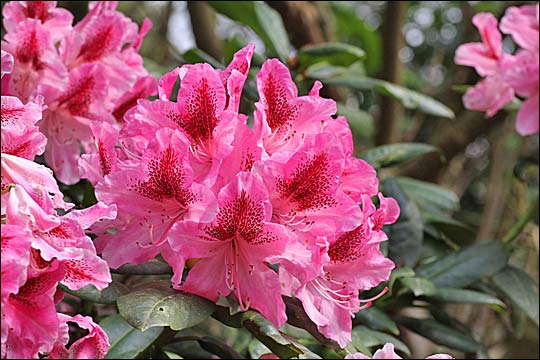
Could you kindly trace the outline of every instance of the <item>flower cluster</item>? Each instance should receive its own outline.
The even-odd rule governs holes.
[[[475,86],[467,91],[463,99],[464,103],[467,108],[486,112],[487,116],[491,117],[496,113],[516,95],[525,99],[517,115],[516,129],[520,135],[528,135],[537,133],[539,129],[539,5],[535,4],[508,8],[499,25],[497,20],[491,13],[478,13],[473,18],[473,24],[478,28],[482,39],[482,43],[469,43],[461,45],[456,51],[455,62],[462,65],[472,66],[483,79]],[[515,54],[504,53],[502,47],[502,35],[500,31],[505,34],[511,35],[515,43],[521,47]]]
[[[65,9],[56,8],[56,1],[14,1],[6,4],[3,9],[3,21],[6,32],[1,49],[8,52],[14,57],[13,71],[2,79],[2,95],[16,96],[24,103],[42,98],[44,106],[43,118],[38,124],[41,131],[48,139],[44,155],[46,161],[58,180],[66,184],[74,184],[80,180],[78,164],[82,147],[86,152],[92,141],[91,123],[104,122],[118,129],[122,126],[123,114],[136,103],[137,98],[155,95],[156,81],[143,67],[141,55],[137,54],[144,36],[152,26],[147,18],[139,31],[136,24],[116,10],[117,1],[91,2],[88,14],[73,27],[73,15]]]
[[[65,202],[50,169],[33,162],[35,156],[43,153],[48,141],[35,124],[42,119],[43,99],[39,96],[25,104],[19,98],[12,96],[1,96],[1,219],[2,223],[1,240],[1,354],[2,358],[38,358],[38,354],[50,353],[51,358],[103,358],[109,346],[107,335],[88,317],[77,315],[73,317],[57,312],[56,305],[63,297],[63,292],[57,289],[59,283],[74,291],[90,284],[101,290],[107,287],[111,277],[107,263],[97,256],[92,240],[84,232],[100,219],[113,219],[116,215],[116,208],[99,203],[84,210],[72,211],[73,205]],[[88,335],[78,340],[66,349],[69,339],[67,322],[74,322],[89,331]],[[2,50],[2,75],[16,72],[12,56]],[[59,216],[57,209],[65,215]]]
[[[250,44],[237,52],[225,70],[217,70],[206,64],[184,65],[163,76],[158,85],[159,98],[153,101],[142,99],[124,115],[124,125],[119,133],[107,122],[92,124],[95,151],[83,155],[80,161],[81,172],[95,185],[97,199],[118,209],[118,218],[102,227],[103,232],[95,239],[96,248],[113,269],[127,263],[144,263],[160,254],[174,269],[172,281],[175,288],[216,301],[221,297],[233,297],[242,309],[255,308],[279,328],[287,319],[282,295],[298,297],[310,317],[327,337],[334,339],[343,347],[351,340],[351,315],[371,304],[370,300],[359,300],[359,291],[371,289],[388,278],[395,264],[380,253],[379,244],[388,238],[381,229],[383,225],[393,223],[399,215],[398,202],[379,193],[376,172],[368,163],[354,157],[352,136],[346,118],[336,116],[336,103],[319,95],[321,85],[318,81],[308,95],[300,96],[287,67],[275,59],[266,60],[256,77],[259,99],[255,104],[252,127],[248,126],[248,116],[239,112],[241,93],[249,72],[254,46]],[[173,90],[179,80],[177,101],[172,101]],[[378,194],[378,209],[371,199]],[[185,266],[190,269],[185,280],[183,276]]]

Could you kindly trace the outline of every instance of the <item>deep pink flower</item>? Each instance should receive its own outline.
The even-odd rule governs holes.
[[[336,111],[335,101],[318,97],[319,84],[315,84],[315,90],[307,96],[298,97],[297,89],[286,66],[276,59],[270,59],[265,62],[257,76],[257,85],[260,97],[260,101],[255,104],[256,108],[254,115],[254,130],[267,154],[275,160],[280,161],[288,156],[300,146],[304,137],[309,134],[315,134],[321,132],[322,124],[332,116]]]
[[[270,193],[273,210],[273,221],[280,223],[294,229],[322,236],[332,232],[352,230],[361,223],[362,217],[358,204],[340,189],[340,176],[344,172],[345,158],[341,142],[329,132],[306,137],[303,144],[285,163],[269,160],[256,164],[256,168],[263,178]]]
[[[100,326],[93,322],[91,318],[87,316],[75,315],[73,317],[59,313],[60,326],[59,337],[52,350],[49,354],[47,358],[54,359],[100,359],[104,358],[110,345],[107,335]],[[80,327],[88,331],[88,334],[77,340],[70,345],[68,350],[66,346],[69,340],[68,327],[67,322],[75,323]]]
[[[89,152],[82,155],[79,161],[79,167],[81,176],[88,179],[94,186],[99,182],[103,181],[104,177],[116,169],[117,157],[115,146],[118,140],[118,133],[112,125],[104,122],[98,125],[90,124],[93,135],[93,143],[88,145]]]
[[[20,23],[29,18],[39,20],[43,26],[53,37],[53,41],[58,41],[68,33],[72,27],[73,16],[68,10],[61,8],[57,8],[57,1],[10,1],[3,7],[3,23],[7,32],[15,32]]]
[[[171,233],[169,240],[172,249],[185,259],[200,259],[189,272],[187,279],[179,288],[215,301],[221,296],[225,297],[233,292],[244,310],[250,307],[257,309],[276,326],[282,326],[286,320],[285,306],[281,297],[281,288],[278,275],[267,266],[267,262],[276,263],[279,258],[286,256],[286,248],[295,246],[296,240],[294,234],[281,225],[271,223],[272,209],[266,189],[259,177],[252,173],[242,172],[229,184],[220,190],[218,197],[219,212],[211,223],[184,222],[176,224]],[[300,249],[296,256],[303,256]]]
[[[1,77],[3,78],[4,74],[8,74],[12,72],[13,66],[13,58],[11,54],[3,50],[1,50]]]
[[[2,128],[1,135],[1,152],[28,159],[33,160],[35,156],[43,153],[45,149],[47,139],[39,130],[39,128],[34,124],[42,118],[42,107],[41,103],[42,99],[38,97],[38,103],[30,102],[24,105],[17,97],[5,96],[1,96],[1,124]]]
[[[46,104],[50,92],[56,93],[58,88],[62,88],[67,78],[66,69],[59,56],[52,40],[51,35],[43,26],[39,20],[33,19],[27,19],[17,25],[16,31],[6,33],[2,45],[2,49],[12,54],[14,59],[14,64],[12,72],[8,75],[9,79],[9,89],[3,90],[3,94],[14,95],[18,96],[25,103],[38,93],[44,95]]]
[[[468,43],[459,46],[456,52],[454,62],[458,64],[474,67],[480,76],[485,76],[496,73],[499,68],[499,61],[506,55],[502,50],[502,36],[498,28],[498,21],[491,13],[478,13],[473,18],[473,23],[477,28],[480,33],[482,39],[482,43]]]
[[[160,246],[165,243],[170,229],[176,222],[184,220],[206,221],[214,216],[216,209],[213,193],[202,185],[193,182],[193,172],[188,161],[189,144],[187,140],[179,131],[165,128],[155,133],[140,158],[132,158],[119,163],[114,171],[105,176],[105,180],[96,186],[96,194],[99,200],[118,206],[119,220],[113,226],[117,228],[118,234],[106,234],[96,239],[96,245],[111,267],[115,268],[127,262],[137,263],[144,262],[160,253]]]
[[[59,322],[53,297],[58,283],[64,276],[64,267],[60,262],[44,263],[42,261],[34,262],[31,256],[29,275],[25,283],[16,294],[11,294],[6,302],[2,304],[2,358],[38,358],[38,353],[47,353],[51,350],[57,338]]]
[[[32,239],[32,234],[29,228],[10,224],[2,224],[1,239],[1,278],[2,282],[1,291],[1,298],[2,306],[9,296],[18,292],[20,287],[26,282],[26,269],[29,263],[30,246]]]

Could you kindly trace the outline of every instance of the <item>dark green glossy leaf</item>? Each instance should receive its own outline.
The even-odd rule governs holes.
[[[390,258],[400,266],[413,266],[416,262],[420,254],[421,246],[423,239],[423,222],[418,208],[414,201],[405,193],[397,182],[392,178],[386,178],[381,182],[383,194],[394,198],[399,203],[400,209],[400,216],[396,223],[383,227],[389,238],[388,245],[388,254]]]
[[[94,285],[88,285],[78,290],[71,290],[66,286],[62,284],[59,284],[59,288],[65,292],[78,297],[84,300],[90,301],[95,303],[108,304],[115,304],[118,297],[128,292],[129,292],[129,288],[125,285],[116,281],[112,281],[106,289],[99,291]]]
[[[117,301],[119,312],[131,325],[143,331],[155,326],[168,326],[175,330],[179,330],[193,326],[203,321],[211,315],[215,309],[215,305],[207,300],[192,294],[177,291],[171,288],[169,280],[157,281],[147,283],[127,294],[119,297]]]
[[[281,61],[286,62],[290,46],[287,33],[285,29],[280,14],[263,2],[257,1],[229,2],[213,1],[207,2],[218,12],[226,16],[251,28],[261,39],[264,43],[266,47],[273,51],[279,57]]]
[[[518,307],[538,326],[539,324],[539,288],[537,283],[525,272],[513,266],[508,266],[496,274],[492,278],[493,282],[500,292],[501,292],[506,296]]]
[[[412,291],[415,296],[427,295],[427,296],[435,294],[437,290],[432,282],[426,279],[419,277],[405,277],[400,279],[400,282],[407,288]]]
[[[508,260],[508,254],[504,249],[502,243],[498,241],[491,241],[479,243],[449,254],[443,258],[419,267],[416,271],[417,276],[426,278],[432,281],[437,287],[447,287],[460,288],[470,285],[486,276],[490,276],[496,273],[504,267]]]
[[[206,351],[210,353],[218,356],[222,359],[245,359],[242,355],[233,349],[229,346],[218,340],[207,336],[204,337],[197,340],[202,348]]]
[[[416,203],[419,207],[421,211],[428,214],[453,212],[459,208],[459,198],[451,191],[432,183],[422,181],[406,177],[394,177],[395,180],[401,187]]]
[[[131,275],[165,275],[173,273],[172,268],[166,263],[157,259],[153,259],[143,264],[128,264],[124,265],[117,269],[112,269],[111,272],[120,274]]]
[[[359,350],[363,347],[369,348],[374,347],[378,347],[385,344],[389,342],[394,344],[396,350],[398,350],[402,352],[408,356],[410,356],[410,351],[406,345],[402,342],[396,338],[383,332],[372,330],[366,327],[362,326],[355,326],[352,331],[352,342],[355,347]]]
[[[440,287],[436,289],[435,293],[429,294],[425,294],[429,297],[443,302],[452,303],[471,303],[484,304],[495,305],[505,307],[505,304],[495,297],[491,295],[477,291],[460,289]]]
[[[371,329],[385,332],[389,332],[395,335],[399,335],[399,329],[395,323],[386,313],[379,309],[374,306],[372,306],[356,313],[355,318],[357,320],[364,324]]]
[[[323,81],[327,85],[343,86],[358,90],[374,90],[382,94],[392,97],[401,103],[405,108],[417,110],[428,114],[446,118],[453,119],[455,116],[452,110],[440,102],[430,97],[412,90],[383,80],[366,77],[362,75],[353,73],[344,67],[330,66],[324,63],[318,63],[309,67],[305,72],[306,76]]]
[[[143,332],[134,328],[129,324],[119,315],[114,315],[104,318],[100,323],[100,325],[107,334],[110,342],[110,347],[106,356],[104,357],[107,359],[134,359],[158,338],[163,331],[163,327],[155,327]]]
[[[306,66],[318,62],[325,62],[336,65],[348,66],[355,62],[365,58],[366,54],[361,48],[348,44],[344,43],[326,42],[328,43],[316,44],[305,46],[298,50],[298,57],[301,65]]]
[[[377,169],[388,167],[402,163],[421,155],[434,152],[439,152],[439,149],[429,144],[417,143],[397,143],[380,146],[370,149],[362,153],[360,157],[368,162]]]
[[[395,320],[400,324],[436,343],[445,346],[469,353],[473,353],[479,351],[483,347],[479,343],[469,336],[463,333],[442,324],[432,319],[421,319],[406,317],[395,317]]]
[[[459,221],[450,218],[446,216],[439,215],[434,213],[425,213],[424,218],[427,224],[431,225],[439,231],[444,234],[450,239],[454,242],[461,245],[466,245],[472,243],[475,239],[476,235],[473,228]]]

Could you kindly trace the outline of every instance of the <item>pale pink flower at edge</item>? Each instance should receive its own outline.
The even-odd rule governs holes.
[[[374,357],[370,357],[358,352],[359,353],[350,354],[346,355],[344,359],[403,359],[399,355],[395,353],[394,346],[392,343],[386,343],[382,348],[377,350],[373,356]],[[426,359],[453,359],[452,355],[444,354],[436,354],[426,357]]]

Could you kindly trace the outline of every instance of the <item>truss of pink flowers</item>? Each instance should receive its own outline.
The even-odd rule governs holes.
[[[253,128],[247,125],[248,116],[238,113],[241,95],[255,46],[249,45],[237,52],[226,70],[217,70],[206,64],[184,65],[156,80],[148,74],[137,51],[151,24],[145,20],[141,28],[116,10],[116,2],[95,2],[84,19],[72,27],[72,15],[52,2],[12,2],[4,5],[4,22],[7,33],[2,44],[2,358],[67,357],[104,357],[109,346],[107,335],[90,317],[62,315],[55,306],[64,298],[59,283],[75,290],[89,284],[103,290],[111,280],[109,267],[143,263],[159,255],[174,268],[173,287],[214,301],[231,295],[243,310],[253,307],[279,328],[287,319],[282,295],[297,297],[321,333],[344,347],[351,341],[352,316],[377,298],[359,300],[359,291],[371,289],[387,279],[395,265],[380,252],[379,244],[387,238],[381,226],[395,222],[399,215],[398,202],[379,193],[377,174],[367,162],[353,157],[353,139],[345,117],[335,117],[336,103],[319,95],[322,85],[317,81],[307,96],[300,96],[287,67],[274,58],[266,61],[257,75],[259,97],[253,117]],[[82,211],[65,202],[53,175],[64,184],[73,184],[86,177],[94,185],[98,203]],[[73,322],[90,332],[66,349],[69,339],[67,322]],[[178,101],[171,101],[172,89],[179,80]],[[33,162],[35,156],[42,154],[48,167]],[[187,263],[189,271],[185,280],[181,278]],[[151,101],[144,98],[157,93],[158,99]],[[87,234],[97,235],[94,242]],[[378,207],[371,200],[376,195]]]

